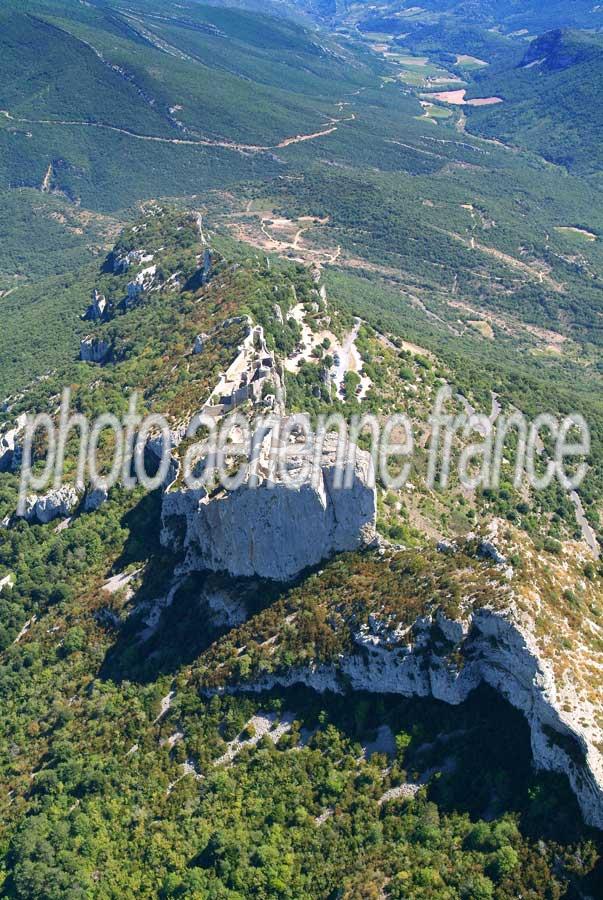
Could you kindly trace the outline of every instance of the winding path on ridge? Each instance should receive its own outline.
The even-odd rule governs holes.
[[[241,153],[267,153],[286,148],[293,145],[326,137],[337,131],[338,125],[343,122],[352,122],[356,118],[353,113],[344,118],[331,118],[321,130],[307,134],[300,134],[288,137],[273,145],[265,145],[246,144],[232,141],[197,138],[173,138],[165,136],[146,135],[106,123],[81,120],[35,119],[16,117],[6,110],[0,110],[0,114],[9,120],[21,124],[46,126],[85,127],[102,129],[125,135],[137,140],[177,145],[211,147],[229,150]]]

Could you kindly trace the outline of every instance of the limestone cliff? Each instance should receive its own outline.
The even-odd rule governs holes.
[[[205,691],[263,691],[300,683],[320,692],[362,691],[433,698],[456,706],[484,682],[524,714],[529,725],[534,762],[539,769],[566,773],[587,823],[603,829],[603,723],[597,689],[599,672],[590,661],[586,626],[572,647],[558,594],[552,593],[550,578],[574,577],[565,559],[555,565],[537,558],[523,574],[480,558],[480,542],[475,542],[468,556],[461,551],[453,557],[432,551],[392,553],[387,550],[335,562],[285,597],[280,611],[276,608],[230,635],[226,647],[203,662],[201,685]],[[245,647],[254,639],[260,645],[243,670],[226,654],[234,646]],[[315,628],[306,630],[308,610],[316,609],[312,621],[325,623],[319,640]],[[594,583],[592,589],[585,585],[585,602],[595,607],[599,587]],[[289,623],[286,632],[275,631],[272,623],[277,613]]]
[[[557,688],[550,664],[539,653],[531,636],[508,614],[482,609],[467,619],[451,620],[442,615],[420,617],[411,628],[399,630],[391,624],[375,620],[354,634],[354,651],[342,655],[337,662],[275,673],[238,686],[237,690],[258,692],[301,683],[321,693],[327,691],[342,693],[347,689],[432,698],[454,705],[460,704],[482,683],[487,683],[524,714],[530,726],[534,763],[540,769],[565,773],[576,795],[586,823],[603,829],[603,770],[600,752],[582,721],[592,722],[592,712],[586,703],[567,711],[567,697]]]
[[[22,448],[21,443],[23,431],[25,427],[27,418],[25,414],[21,414],[18,418],[15,426],[0,436],[0,472],[15,471],[20,464]]]
[[[24,518],[29,522],[35,522],[41,524],[46,524],[58,518],[68,518],[79,504],[79,495],[73,487],[64,486],[43,496],[32,495],[27,498]]]
[[[88,336],[80,341],[80,358],[82,361],[99,364],[105,363],[111,352],[111,345],[106,341],[97,337]]]
[[[208,496],[204,492],[183,490],[169,491],[164,495],[162,515],[162,542],[166,546],[187,552],[181,571],[224,571],[233,576],[255,576],[285,582],[294,578],[304,570],[339,552],[359,549],[375,540],[376,508],[376,493],[372,483],[372,461],[370,455],[362,451],[357,452],[351,488],[335,488],[336,471],[334,451],[326,446],[319,479],[303,481],[299,487],[293,488],[277,480],[263,479],[258,487],[250,487],[249,481],[233,492],[224,491],[217,496]],[[296,460],[291,461],[290,476],[295,477]]]

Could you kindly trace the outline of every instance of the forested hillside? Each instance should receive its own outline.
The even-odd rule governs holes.
[[[538,0],[507,2],[488,0],[481,2],[463,2],[459,0],[427,0],[419,6],[408,0],[393,0],[377,6],[368,2],[327,4],[314,3],[307,0],[295,0],[296,6],[312,16],[335,25],[344,33],[381,37],[387,35],[397,38],[402,45],[420,53],[428,53],[434,58],[464,54],[489,62],[501,61],[521,52],[526,43],[546,31],[558,28],[580,28],[599,31],[603,26],[603,15],[599,7],[585,0],[569,3],[555,2],[549,3]]]
[[[534,151],[557,164],[582,174],[600,173],[603,168],[602,142],[603,134],[603,117],[596,99],[603,92],[603,36],[573,31],[554,30],[533,41],[519,62],[508,69],[501,65],[477,74],[468,96],[500,96],[504,102],[496,111],[484,108],[472,110],[470,128],[484,135],[498,138]]]
[[[277,173],[280,165],[274,154],[281,142],[300,135],[328,130],[337,114],[336,104],[343,96],[366,85],[370,67],[319,41],[298,26],[241,12],[225,11],[192,3],[185,13],[177,11],[166,17],[148,11],[121,13],[100,5],[27,3],[2,6],[1,42],[3,79],[0,94],[0,184],[5,187],[45,187],[89,207],[118,210],[140,197],[200,191],[246,177]],[[275,59],[276,47],[281,49],[280,60]]]
[[[388,18],[397,18],[412,25],[413,20],[442,18],[457,19],[459,23],[494,26],[509,32],[522,29],[541,31],[558,26],[568,26],[593,27],[601,24],[597,19],[598,7],[587,0],[575,0],[571,3],[565,3],[560,0],[506,0],[479,0],[424,0],[419,7],[410,0],[391,0],[377,6],[366,0],[355,2],[348,0],[291,0],[292,3],[314,15],[328,19],[343,20],[349,16],[365,15],[370,22]]]

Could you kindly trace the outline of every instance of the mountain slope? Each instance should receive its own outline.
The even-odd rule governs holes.
[[[597,99],[603,91],[603,37],[575,31],[554,30],[543,35],[532,42],[519,64],[510,69],[499,69],[477,74],[468,96],[500,96],[505,101],[496,108],[471,109],[470,128],[482,134],[533,150],[552,161],[574,171],[586,174],[603,171],[603,114]]]
[[[588,0],[575,0],[570,4],[557,0],[505,0],[433,0],[425,0],[418,6],[410,0],[391,0],[377,7],[368,0],[353,2],[349,0],[324,0],[291,0],[295,5],[312,14],[328,20],[342,20],[351,15],[366,15],[367,7],[372,21],[376,21],[380,18],[397,18],[410,21],[429,16],[455,18],[466,23],[495,26],[509,32],[524,28],[540,31],[560,25],[585,27],[601,25],[600,9]]]
[[[189,900],[453,900],[547,900],[603,896],[603,837],[591,826],[603,824],[602,607],[603,485],[603,204],[597,186],[529,152],[469,132],[464,113],[425,99],[432,72],[404,82],[404,56],[370,54],[356,31],[331,37],[278,18],[175,0],[84,3],[41,0],[11,8],[6,22],[7,114],[3,116],[1,286],[19,287],[0,297],[0,726],[0,894],[8,900]],[[417,447],[408,482],[396,487],[362,485],[364,535],[353,532],[359,513],[349,500],[338,518],[325,471],[311,495],[264,484],[228,516],[228,492],[187,490],[181,468],[192,442],[184,434],[201,409],[221,424],[233,403],[246,422],[269,412],[318,416],[407,413]],[[52,488],[18,519],[20,429],[25,412],[56,412],[66,384],[74,413],[123,417],[135,398],[138,412],[164,414],[171,435],[170,481],[150,494],[118,484],[108,491],[74,490],[79,434],[73,428],[67,446],[65,506]],[[444,383],[451,386],[450,417],[477,410],[493,423],[515,412],[585,415],[593,433],[588,473],[578,496],[555,482],[543,492],[514,482],[512,437],[497,486],[469,490],[454,472],[446,490],[425,483],[434,398]],[[451,15],[440,29],[501,52],[503,78],[528,44]],[[579,61],[561,48],[544,67],[544,79]],[[100,440],[100,469],[108,472],[114,442]],[[145,465],[158,458],[155,432],[145,444]],[[354,3],[344,29],[368,10]],[[129,221],[110,252],[117,218]],[[454,461],[473,436],[455,438]],[[43,467],[43,440],[34,444],[35,463]]]
[[[449,65],[457,55],[471,55],[479,61],[491,63],[510,58],[516,52],[520,54],[527,41],[537,35],[554,28],[579,28],[596,30],[603,28],[603,14],[600,7],[585,0],[571,3],[548,3],[538,0],[507,2],[496,0],[470,0],[464,3],[457,0],[427,0],[419,5],[407,0],[391,0],[378,6],[367,2],[355,3],[342,2],[337,4],[337,11],[322,15],[315,4],[300,0],[297,5],[330,26],[357,38],[358,32],[379,41],[386,37],[419,54],[428,53],[432,59],[447,59]]]
[[[351,64],[344,51],[316,40],[299,26],[270,18],[190,4],[159,16],[143,8],[125,12],[73,2],[54,6],[33,2],[3,5],[1,43],[3,74],[0,96],[0,185],[9,186],[47,186],[87,205],[121,208],[139,197],[187,192],[254,174],[277,173],[279,166],[273,153],[283,141],[332,129],[339,99],[366,85],[369,68],[357,59]],[[281,62],[274,64],[275,47],[283,48]]]
[[[379,524],[415,547],[341,555],[290,585],[182,570],[182,557],[160,543],[162,491],[149,496],[116,487],[102,506],[45,525],[10,521],[0,544],[0,683],[7,699],[0,725],[0,784],[2,788],[2,894],[8,898],[58,900],[79,896],[194,897],[326,900],[341,891],[350,900],[382,892],[392,900],[443,895],[494,898],[561,896],[565,890],[597,896],[599,835],[583,825],[565,776],[534,771],[529,722],[493,690],[483,687],[459,707],[383,694],[378,679],[359,691],[343,669],[370,675],[376,653],[395,661],[416,617],[417,688],[433,677],[433,684],[470,677],[482,657],[507,651],[496,636],[459,648],[445,630],[462,608],[494,609],[504,618],[508,595],[539,590],[558,617],[550,657],[589,653],[597,638],[580,636],[574,622],[599,615],[601,581],[594,565],[584,574],[584,549],[571,539],[571,527],[561,526],[562,548],[545,549],[522,529],[512,533],[530,566],[515,562],[512,576],[477,554],[475,540],[453,553],[436,553],[434,541],[409,521],[413,498],[405,491],[382,500]],[[125,413],[132,391],[139,391],[144,410],[164,411],[173,426],[189,419],[235,357],[244,314],[261,323],[278,364],[294,362],[300,330],[293,308],[319,340],[327,326],[341,339],[354,324],[344,305],[299,263],[262,256],[215,233],[211,280],[200,288],[194,274],[204,247],[196,217],[152,205],[142,219],[124,232],[107,265],[92,278],[109,299],[121,299],[129,276],[111,264],[133,250],[156,253],[160,277],[138,304],[88,328],[111,341],[115,352],[103,367],[72,360],[33,386],[3,415],[5,422],[27,408],[49,409],[62,383],[73,384],[73,408],[85,414]],[[363,406],[378,413],[400,407],[409,395],[416,410],[427,408],[438,379],[460,377],[431,352],[408,351],[401,333],[378,333],[364,323],[358,342],[373,384]],[[322,363],[318,358],[286,376],[290,396],[317,410],[359,410],[359,400],[316,391]],[[485,514],[491,499],[456,495],[448,510],[423,508],[432,526],[461,531]],[[571,756],[582,751],[570,729],[552,716],[549,756],[571,766]],[[12,516],[16,502],[18,474],[0,475],[0,517]],[[332,664],[334,693],[306,690],[302,683]],[[246,692],[257,680],[282,678],[297,684],[260,694]],[[191,352],[198,332],[209,334],[201,354]],[[545,644],[551,619],[534,622]],[[530,593],[523,612],[541,609]],[[599,673],[583,667],[593,690]],[[522,526],[531,527],[524,497]]]

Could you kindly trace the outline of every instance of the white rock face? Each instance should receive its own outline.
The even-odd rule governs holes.
[[[33,495],[27,498],[24,517],[27,521],[42,524],[46,524],[58,518],[68,518],[79,502],[79,495],[73,487],[64,486],[43,496]]]
[[[0,579],[0,594],[5,588],[12,589],[14,582],[14,575],[10,574]]]
[[[157,266],[153,265],[139,272],[134,279],[127,286],[128,303],[133,303],[137,301],[141,295],[150,290],[154,284]]]
[[[152,253],[147,253],[143,250],[134,250],[124,254],[118,254],[113,256],[113,272],[116,274],[122,274],[128,271],[130,267],[153,261],[154,257]]]
[[[0,436],[0,472],[15,471],[20,463],[21,459],[21,449],[19,439],[25,427],[27,420],[26,414],[22,414],[17,420],[15,427]]]
[[[354,635],[355,650],[330,666],[318,666],[271,675],[253,683],[238,685],[236,690],[257,692],[300,683],[320,692],[330,691],[341,692],[350,687],[355,690],[434,698],[452,705],[459,705],[482,683],[488,684],[525,715],[530,727],[533,758],[539,769],[567,774],[587,824],[603,829],[603,769],[595,735],[587,727],[594,719],[586,701],[576,701],[571,711],[556,684],[551,664],[542,658],[531,635],[515,620],[513,613],[484,609],[475,612],[465,621],[448,619],[441,614],[417,620],[411,628],[399,629],[374,620]]]
[[[373,486],[371,456],[363,451],[357,451],[351,488],[335,489],[335,457],[326,450],[317,483],[304,482],[296,489],[279,482],[264,480],[257,488],[250,488],[248,482],[238,489],[210,499],[203,492],[187,491],[169,492],[164,496],[162,515],[163,524],[162,541],[165,546],[187,550],[182,572],[209,570],[217,572],[224,571],[235,577],[257,576],[283,582],[290,581],[306,568],[314,566],[335,553],[356,550],[373,542],[376,536],[376,492]],[[295,465],[293,460],[290,473],[294,475]]]
[[[108,304],[105,296],[101,294],[97,289],[94,289],[92,295],[92,301],[86,312],[84,318],[97,322],[102,321],[108,311]]]

